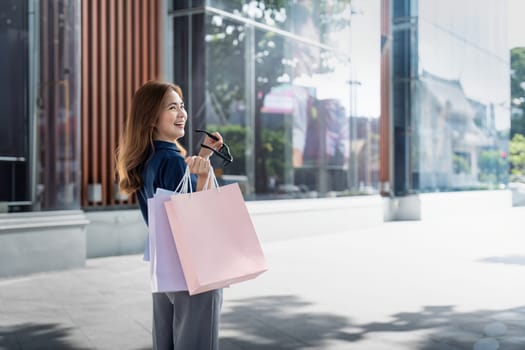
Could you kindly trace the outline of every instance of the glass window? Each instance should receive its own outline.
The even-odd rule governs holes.
[[[420,74],[417,86],[418,104],[414,112],[418,121],[419,161],[420,183],[422,191],[498,188],[507,182],[507,164],[506,155],[510,122],[509,61],[504,28],[506,24],[506,7],[497,2],[488,0],[460,3],[449,0],[438,2],[422,0],[419,5],[420,10],[419,31],[419,68]],[[454,8],[454,16],[450,14],[449,8]]]
[[[250,154],[247,141],[248,133],[252,127],[249,120],[247,100],[250,91],[246,88],[247,68],[248,62],[246,62],[247,48],[247,31],[244,25],[216,15],[206,15],[207,24],[205,37],[206,49],[206,82],[205,105],[201,107],[206,110],[206,118],[207,128],[213,131],[217,130],[221,133],[229,146],[234,159],[232,163],[226,166],[218,159],[212,158],[215,169],[219,169],[224,181],[243,179],[242,183],[247,184],[246,176],[249,171]]]
[[[12,208],[20,204],[27,204],[31,199],[29,180],[29,163],[30,159],[28,138],[30,129],[29,125],[28,88],[29,79],[28,72],[28,6],[27,1],[7,0],[0,3],[0,61],[0,104],[2,108],[0,115],[0,161],[0,178],[3,179],[3,184],[0,188],[0,202],[8,202]]]
[[[241,21],[209,12],[206,16],[206,97],[202,107],[206,110],[206,128],[220,131],[229,145],[235,160],[227,166],[214,159],[214,166],[223,182],[234,181],[240,182],[249,198],[295,198],[368,193],[377,188],[378,164],[378,119],[357,116],[357,96],[350,72],[350,60],[342,44],[335,49],[278,32],[262,30]],[[328,34],[334,40],[349,36],[350,25],[342,23]],[[302,21],[304,28],[295,28],[298,33],[316,29],[310,12]]]
[[[0,201],[8,203],[9,211],[49,210],[72,209],[80,207],[80,161],[79,144],[80,72],[79,68],[80,36],[80,3],[63,0],[55,1],[30,1],[8,0],[0,3],[0,61],[0,102],[5,112],[0,114],[0,122],[7,127],[0,128],[0,176],[7,185],[0,188]]]
[[[171,4],[171,6],[169,10],[173,10],[174,11],[187,9],[192,8],[203,7],[205,4],[205,0],[173,0]]]
[[[233,0],[207,0],[207,5],[211,7],[226,11],[232,15],[248,19],[262,24],[266,26],[282,29],[314,42],[322,42],[328,45],[345,45],[344,41],[333,41],[332,32],[338,32],[343,28],[348,26],[352,15],[351,0],[327,1],[316,1],[312,0],[292,1],[265,1],[245,0],[241,1]]]
[[[367,67],[360,76],[356,72],[361,66],[351,61],[352,42],[349,1],[319,2],[311,1],[271,3],[256,2],[210,1],[204,16],[200,14],[175,18],[174,23],[174,76],[185,92],[191,115],[189,129],[202,128],[221,132],[230,148],[234,158],[234,163],[226,164],[212,156],[214,168],[222,183],[239,182],[247,199],[320,197],[325,196],[376,193],[378,182],[378,137],[379,74],[370,74]],[[366,42],[379,36],[378,28],[376,32],[363,30],[355,35],[356,42],[362,42],[353,49],[370,52],[368,56],[361,54],[356,62],[378,59],[375,69],[379,71],[379,39],[375,51]],[[192,153],[199,145],[200,138],[189,132],[184,141]],[[254,6],[264,10],[262,17],[249,18]],[[362,96],[375,112],[364,112]],[[372,8],[379,25],[379,1]],[[262,22],[267,20],[268,15],[274,22]],[[286,17],[279,18],[280,13],[286,13]],[[240,10],[249,11],[240,16]],[[354,11],[362,16],[364,11]],[[229,13],[223,14],[217,8]]]
[[[348,173],[350,153],[349,131],[350,123],[348,104],[350,97],[348,83],[350,79],[348,58],[316,46],[304,44],[293,39],[274,35],[268,32],[256,31],[255,70],[256,81],[257,107],[255,111],[256,127],[257,185],[257,192],[284,196],[305,193],[314,196],[323,195],[331,191],[344,191],[348,186]],[[277,49],[271,52],[268,47],[275,45]]]
[[[36,190],[34,209],[50,210],[73,209],[80,209],[80,56],[80,3],[64,0],[57,1],[41,1],[38,8],[39,48],[39,70],[37,88],[37,107],[38,111],[35,142],[36,160],[35,168]]]

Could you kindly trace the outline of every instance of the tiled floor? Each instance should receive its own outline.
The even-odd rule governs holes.
[[[321,232],[316,235],[282,240],[262,241],[271,269],[254,280],[225,289],[221,329],[221,350],[260,349],[394,350],[399,349],[463,349],[486,350],[525,349],[525,214],[525,208],[514,208],[475,218],[453,217],[416,222],[385,223],[371,228],[342,232]],[[0,349],[149,349],[151,319],[148,268],[139,255],[88,260],[87,268],[0,280]]]

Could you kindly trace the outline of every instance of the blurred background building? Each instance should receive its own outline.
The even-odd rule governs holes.
[[[382,106],[381,115],[383,130],[389,130],[389,134],[381,133],[380,138],[382,154],[381,177],[384,192],[401,199],[388,204],[388,211],[394,220],[399,214],[402,218],[419,218],[421,206],[417,194],[424,192],[458,191],[505,188],[508,181],[508,164],[507,155],[510,125],[510,63],[507,20],[508,16],[507,2],[491,1],[433,1],[427,0],[411,1],[391,0],[382,2],[383,19],[382,30]]]
[[[183,142],[191,154],[197,152],[201,140],[194,128],[222,132],[236,160],[228,167],[214,159],[215,170],[222,183],[239,182],[247,200],[287,199],[382,195],[385,220],[421,218],[420,193],[504,189],[508,181],[508,147],[510,123],[510,59],[507,41],[507,2],[499,0],[333,0],[267,1],[221,0],[104,0],[82,1],[60,0],[5,0],[0,3],[0,116],[3,127],[0,131],[0,226],[0,254],[17,256],[28,231],[36,237],[27,252],[37,259],[42,254],[41,269],[83,264],[77,255],[85,251],[83,258],[140,251],[146,230],[136,210],[136,198],[121,195],[114,177],[115,150],[128,113],[133,92],[147,80],[159,78],[180,84],[190,117]],[[51,251],[59,255],[51,264],[44,257]],[[19,266],[21,273],[35,265]]]

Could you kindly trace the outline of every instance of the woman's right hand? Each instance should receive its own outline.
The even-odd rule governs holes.
[[[192,157],[188,157],[185,161],[189,168],[190,172],[190,173],[198,175],[207,175],[209,174],[210,166],[211,168],[210,160],[200,156],[193,156]]]

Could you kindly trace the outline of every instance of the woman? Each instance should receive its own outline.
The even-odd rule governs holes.
[[[117,167],[120,189],[127,194],[136,193],[141,211],[147,225],[148,220],[147,199],[153,196],[157,187],[174,191],[188,166],[192,176],[192,188],[201,191],[208,180],[212,150],[202,148],[197,156],[185,158],[181,152],[185,152],[176,141],[185,135],[185,125],[188,117],[184,107],[182,91],[177,85],[156,81],[150,81],[137,90],[132,101],[131,112],[128,118],[123,139],[120,144],[117,159]],[[215,290],[189,297],[189,292],[153,293],[153,322],[152,333],[154,349],[173,349],[177,350],[218,349],[218,337],[219,317],[222,300],[222,290]],[[218,140],[216,141],[207,136],[203,143],[217,151],[222,145],[223,141],[220,133],[214,133]],[[146,246],[146,257],[149,250]]]

